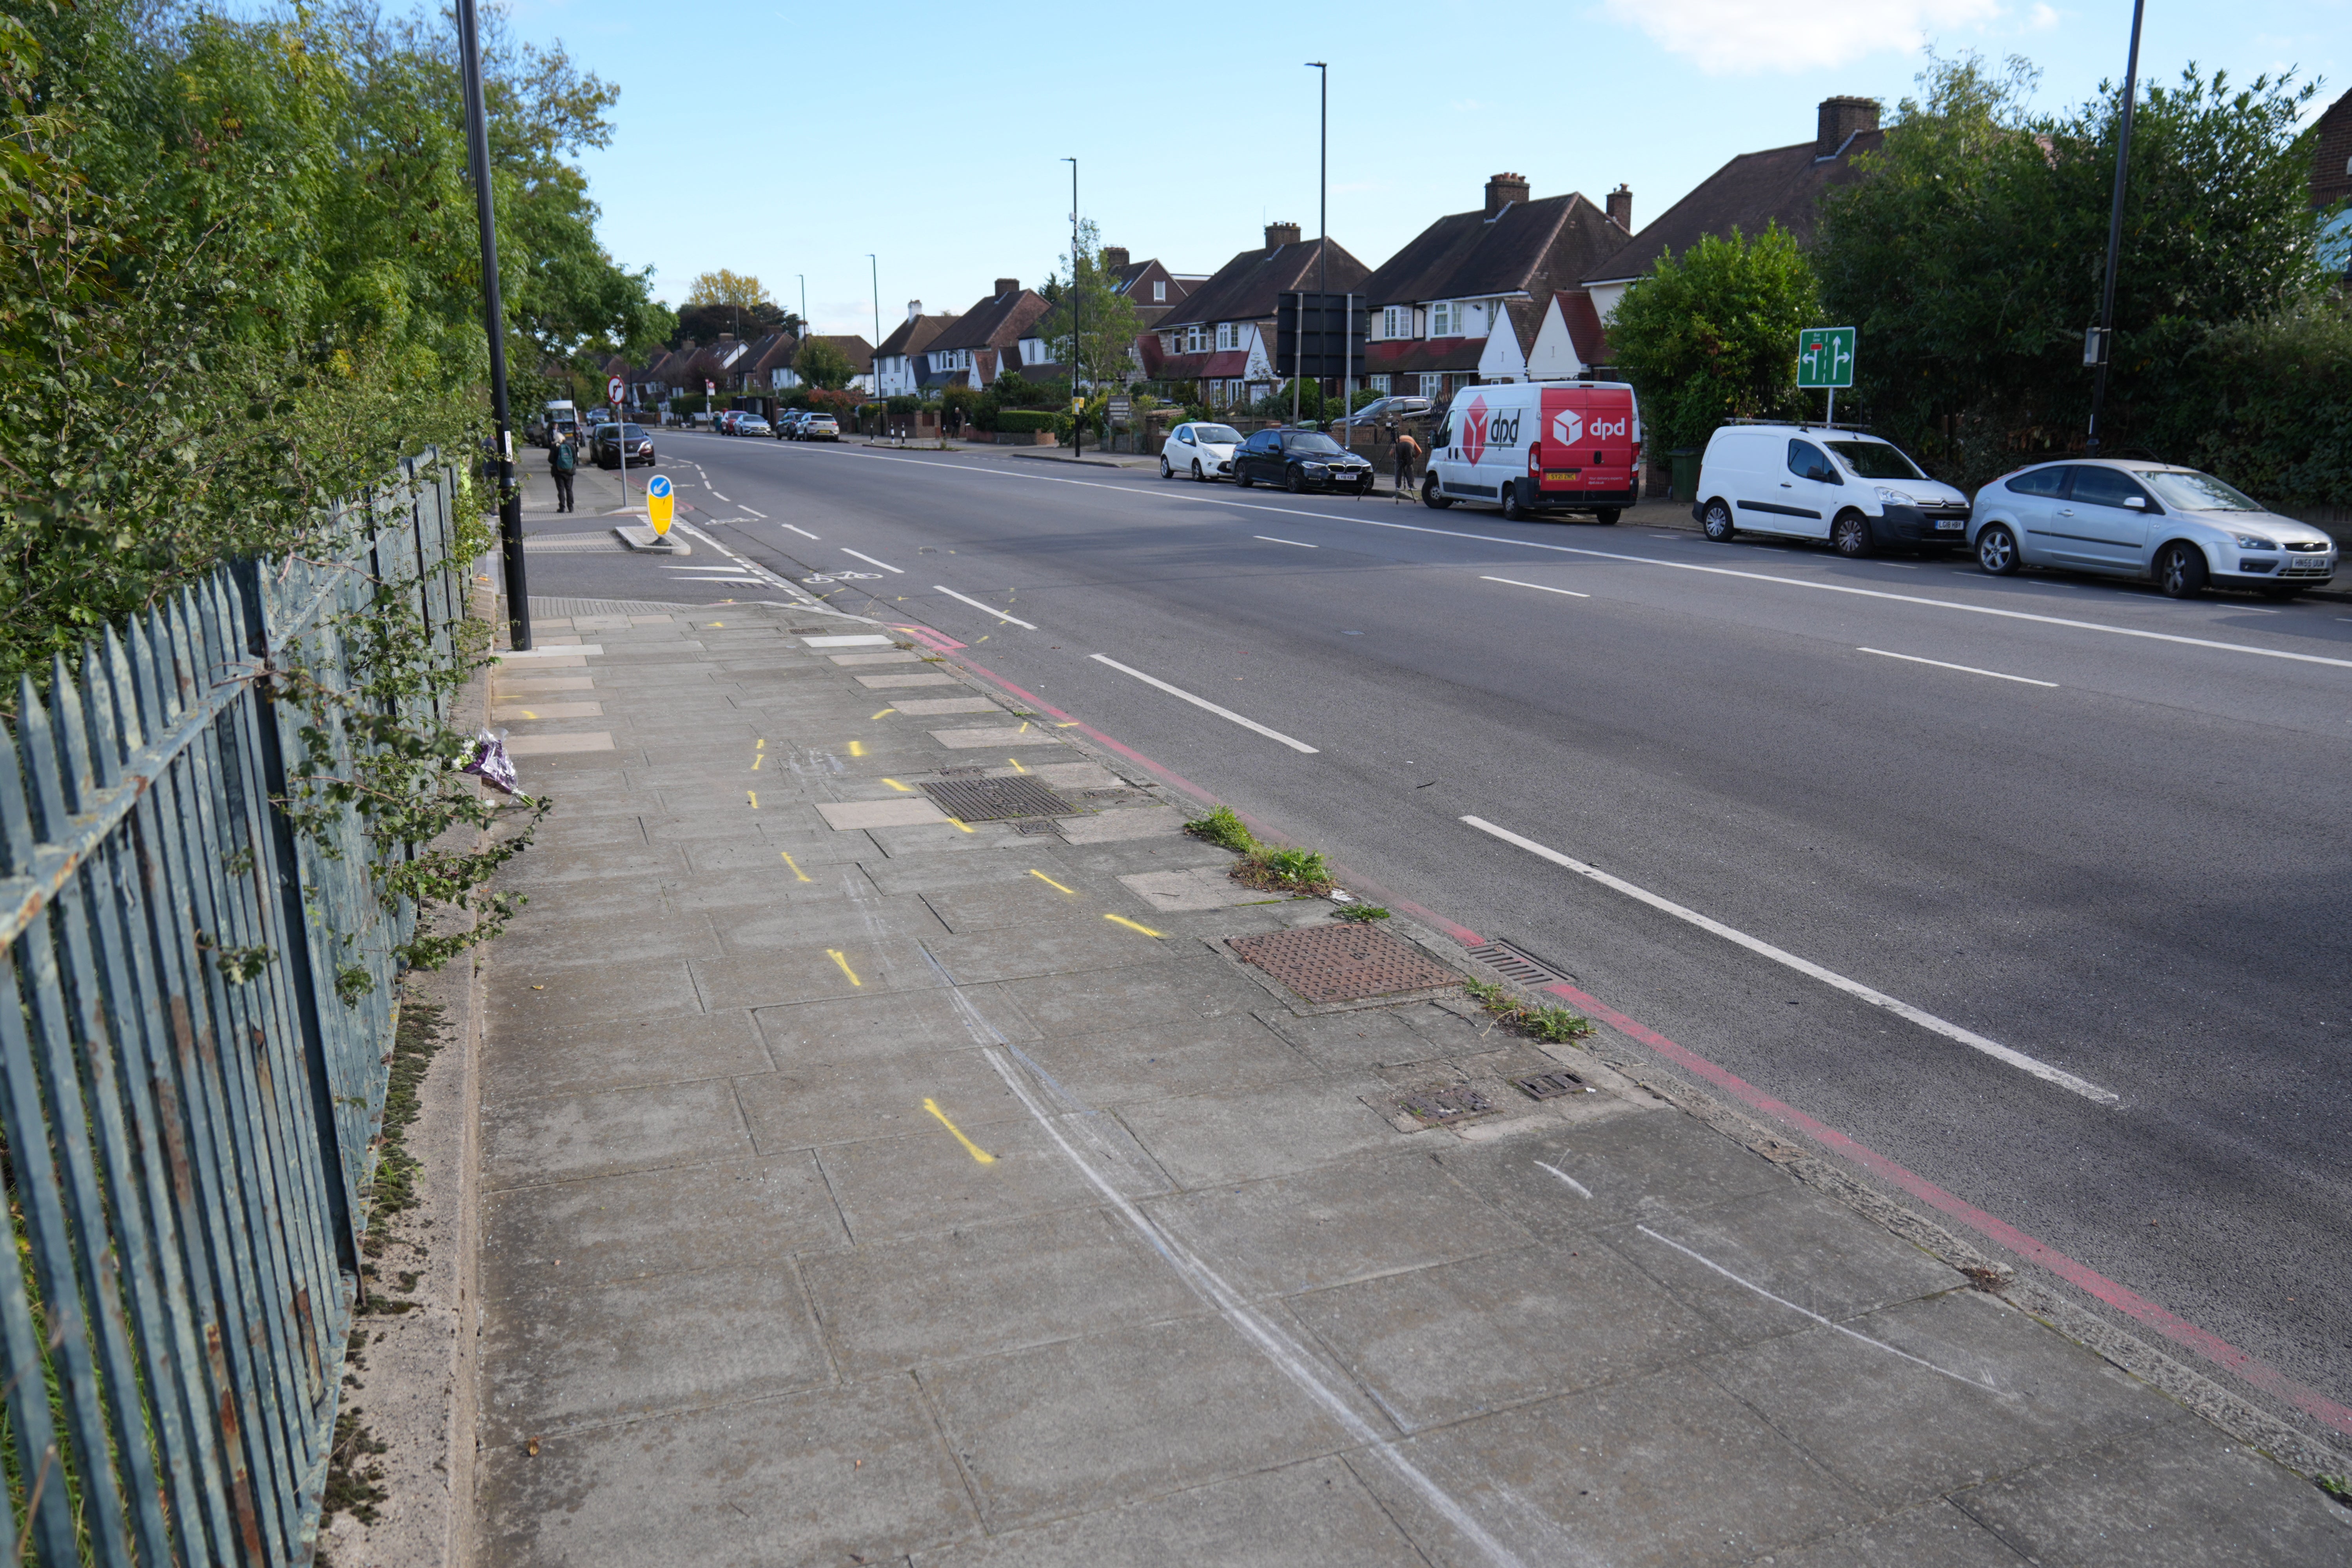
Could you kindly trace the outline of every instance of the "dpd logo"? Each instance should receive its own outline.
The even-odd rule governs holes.
[[[1461,442],[1466,460],[1474,464],[1479,461],[1487,442],[1488,409],[1482,396],[1475,396],[1465,415]]]
[[[1582,438],[1583,424],[1580,416],[1574,409],[1563,409],[1555,416],[1551,428],[1552,438],[1564,445],[1573,445]]]

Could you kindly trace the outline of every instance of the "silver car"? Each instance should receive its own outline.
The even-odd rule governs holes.
[[[2035,465],[1987,484],[1974,499],[1968,536],[1984,572],[2005,576],[2026,565],[2063,568],[2152,580],[2168,597],[2193,597],[2210,585],[2249,589],[2279,600],[2329,583],[2337,566],[2337,551],[2330,536],[2315,527],[2277,515],[2224,482],[2200,471],[2150,461],[2083,459]]]

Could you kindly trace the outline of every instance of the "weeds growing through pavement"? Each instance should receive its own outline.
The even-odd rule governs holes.
[[[1591,1021],[1570,1009],[1556,1005],[1537,1005],[1523,1002],[1500,984],[1472,979],[1465,982],[1465,990],[1501,1023],[1542,1042],[1556,1044],[1572,1044],[1592,1032]]]
[[[1391,911],[1383,907],[1354,902],[1337,910],[1336,918],[1341,921],[1367,924],[1391,918]]]
[[[1244,858],[1232,868],[1230,875],[1244,885],[1269,891],[1302,896],[1319,896],[1331,891],[1334,873],[1322,853],[1301,848],[1274,847],[1259,842],[1231,807],[1219,805],[1202,817],[1186,822],[1185,830],[1197,837],[1240,853]]]
[[[1186,832],[1207,841],[1245,855],[1258,848],[1259,845],[1247,827],[1230,806],[1219,805],[1202,817],[1189,821],[1184,825]]]

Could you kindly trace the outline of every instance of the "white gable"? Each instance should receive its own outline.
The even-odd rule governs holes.
[[[1253,325],[1247,328],[1247,353],[1243,379],[1250,381],[1266,381],[1276,379],[1264,337],[1256,326]]]
[[[1587,368],[1578,354],[1557,295],[1549,302],[1527,364],[1528,379],[1537,381],[1574,379]]]
[[[1527,378],[1528,362],[1517,339],[1516,327],[1507,310],[1498,306],[1494,310],[1494,320],[1479,358],[1478,374],[1483,381],[1519,381]]]

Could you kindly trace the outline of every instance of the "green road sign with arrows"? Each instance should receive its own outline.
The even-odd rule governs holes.
[[[1801,389],[1831,389],[1853,386],[1858,329],[1849,327],[1806,329],[1801,332],[1798,353],[1798,384]]]

